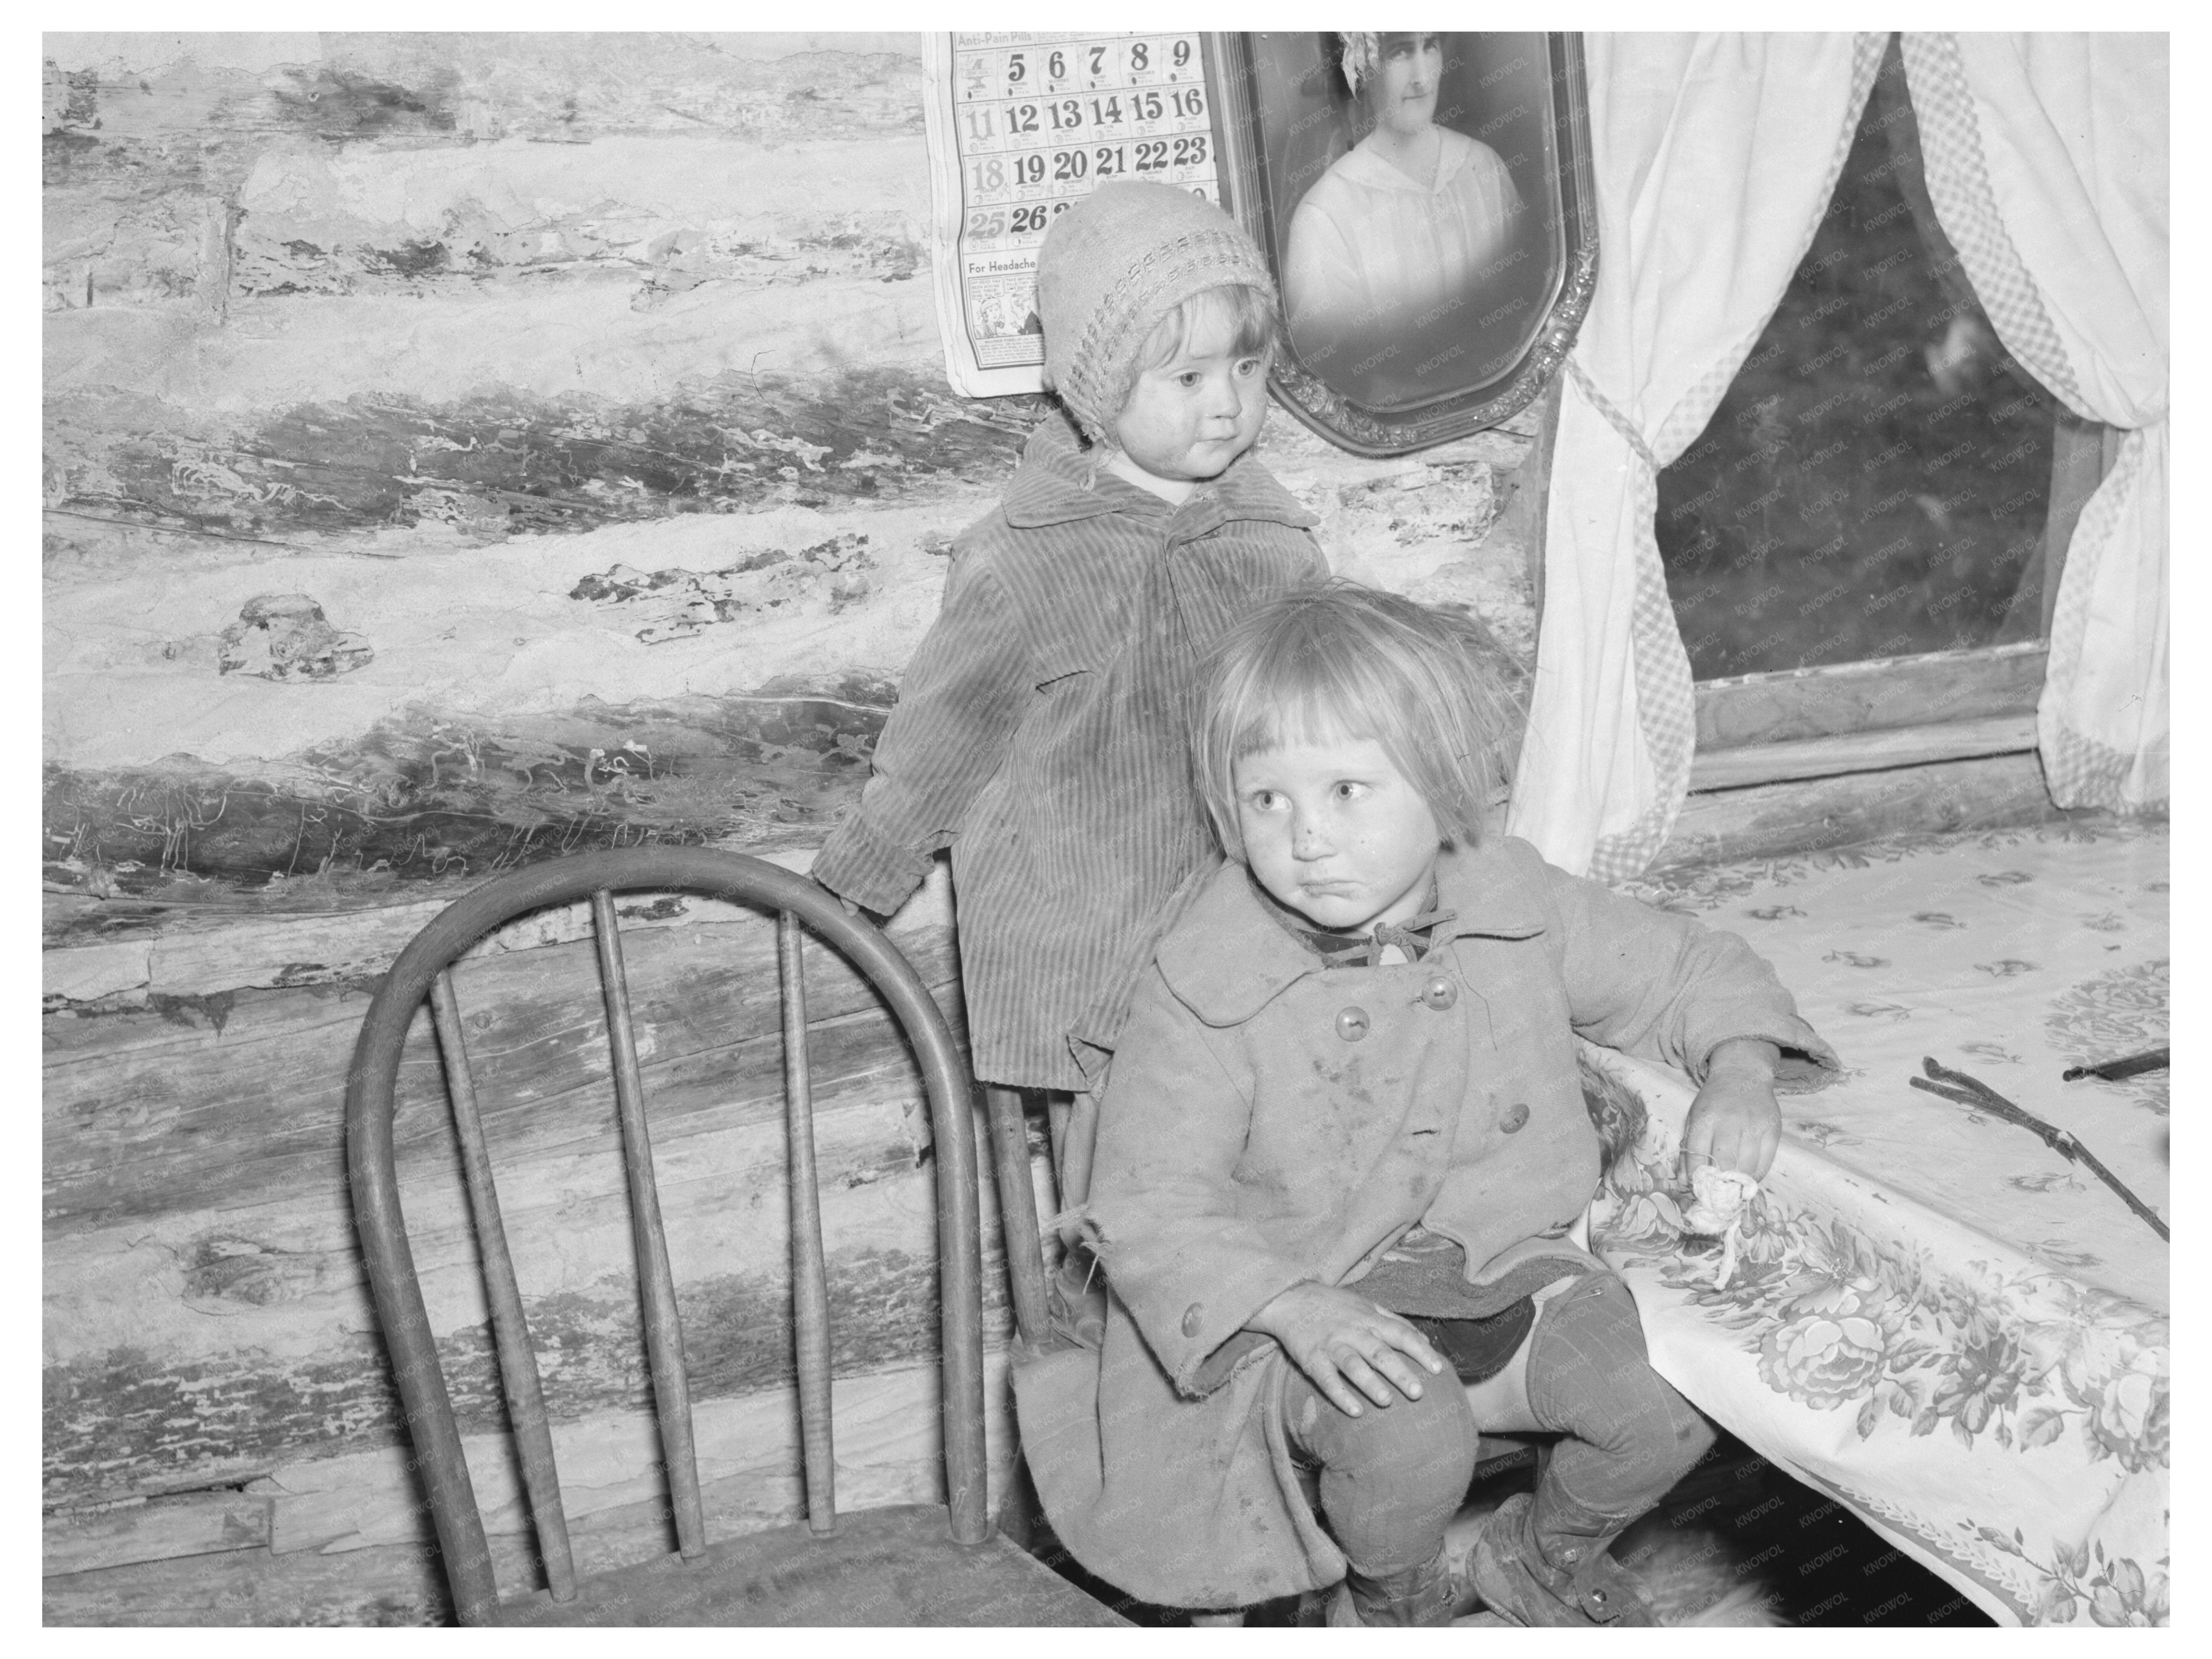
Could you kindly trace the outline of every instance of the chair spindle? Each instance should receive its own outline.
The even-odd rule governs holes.
[[[1029,1173],[1030,1164],[1022,1096],[1018,1090],[985,1085],[983,1091],[994,1154],[993,1159],[1002,1217],[1002,1228],[1017,1328],[1023,1343],[1034,1346],[1042,1344],[1048,1334],[1048,1316],[1041,1248],[1042,1231]]]
[[[706,1540],[682,1333],[654,1174],[627,982],[612,895],[602,888],[593,892],[591,901],[603,989],[608,1012],[610,1046],[643,1302],[647,1358],[680,1553],[688,1561],[702,1554]]]
[[[813,1127],[801,929],[798,916],[787,910],[778,915],[777,933],[781,974],[795,1348],[808,1520],[811,1531],[823,1536],[836,1530],[835,1473],[832,1425],[831,1364],[825,1257],[821,1229]]]
[[[577,1593],[574,1569],[541,1384],[503,1224],[465,1043],[463,1024],[450,970],[441,970],[434,983],[431,1003],[490,1307],[495,1346],[507,1410],[518,1441],[526,1489],[550,1593],[555,1601],[571,1601]]]

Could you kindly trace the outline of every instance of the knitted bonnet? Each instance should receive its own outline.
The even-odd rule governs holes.
[[[1043,376],[1094,443],[1107,437],[1136,380],[1138,355],[1160,319],[1186,301],[1216,286],[1249,285],[1273,296],[1273,283],[1258,248],[1233,219],[1190,191],[1146,180],[1104,183],[1054,220],[1040,251],[1037,274],[1038,309],[1046,352]]]

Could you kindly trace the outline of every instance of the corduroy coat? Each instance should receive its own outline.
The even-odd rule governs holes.
[[[1473,1285],[1503,1306],[1560,1275],[1595,1265],[1563,1237],[1595,1194],[1600,1153],[1578,1085],[1575,1036],[1686,1068],[1699,1079],[1713,1048],[1735,1036],[1773,1041],[1797,1076],[1838,1063],[1765,963],[1741,939],[1553,869],[1524,842],[1500,839],[1438,860],[1438,906],[1453,913],[1419,963],[1331,969],[1269,914],[1241,865],[1224,865],[1187,908],[1138,988],[1101,1109],[1089,1212],[1112,1292],[1103,1349],[1062,1351],[1023,1364],[1015,1375],[1024,1450],[1054,1532],[1090,1571],[1160,1606],[1228,1607],[1335,1583],[1346,1565],[1302,1492],[1279,1417],[1285,1352],[1244,1325],[1278,1294],[1297,1283],[1357,1284],[1416,1222],[1461,1243]]]
[[[894,910],[926,874],[935,850],[951,845],[972,1063],[981,1081],[1081,1090],[1088,1063],[1112,1048],[1133,984],[1172,909],[1212,857],[1212,837],[1191,788],[1185,712],[1197,659],[1231,623],[1261,602],[1328,572],[1310,527],[1316,520],[1249,453],[1177,507],[1098,468],[1056,416],[1036,428],[1000,507],[959,538],[940,615],[908,666],[860,805],[824,843],[811,872],[830,889],[876,912]]]

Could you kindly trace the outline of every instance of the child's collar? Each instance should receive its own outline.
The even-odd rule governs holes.
[[[1316,928],[1307,917],[1277,901],[1248,872],[1248,879],[1256,899],[1274,921],[1328,968],[1377,965],[1381,951],[1395,945],[1408,962],[1422,960],[1449,936],[1445,926],[1457,919],[1455,912],[1440,908],[1436,878],[1432,872],[1422,904],[1401,927],[1379,922],[1365,933],[1344,933]]]
[[[1271,916],[1242,865],[1231,861],[1216,872],[1158,948],[1157,961],[1170,990],[1206,1024],[1224,1028],[1246,1022],[1296,981],[1323,969],[1321,959]],[[1510,939],[1532,938],[1546,929],[1542,860],[1532,847],[1517,840],[1499,837],[1477,848],[1449,850],[1438,860],[1437,907],[1454,913],[1431,933],[1431,949],[1452,939],[1471,935]]]
[[[1018,528],[1037,528],[1115,513],[1178,520],[1174,538],[1187,539],[1232,520],[1260,520],[1304,529],[1319,523],[1249,453],[1177,507],[1109,473],[1079,447],[1065,418],[1054,410],[1031,431],[1020,465],[1006,491],[1001,505],[1009,523]]]

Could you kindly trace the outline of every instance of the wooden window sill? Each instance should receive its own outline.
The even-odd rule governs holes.
[[[1839,665],[1701,683],[1696,686],[1697,748],[1689,787],[1696,793],[2027,751],[2035,746],[2034,710],[2043,680],[2048,649],[2040,640],[1983,649]]]
[[[1693,762],[1689,788],[1695,793],[2029,750],[2036,746],[2036,720],[2033,712],[1758,744],[1697,755]]]

